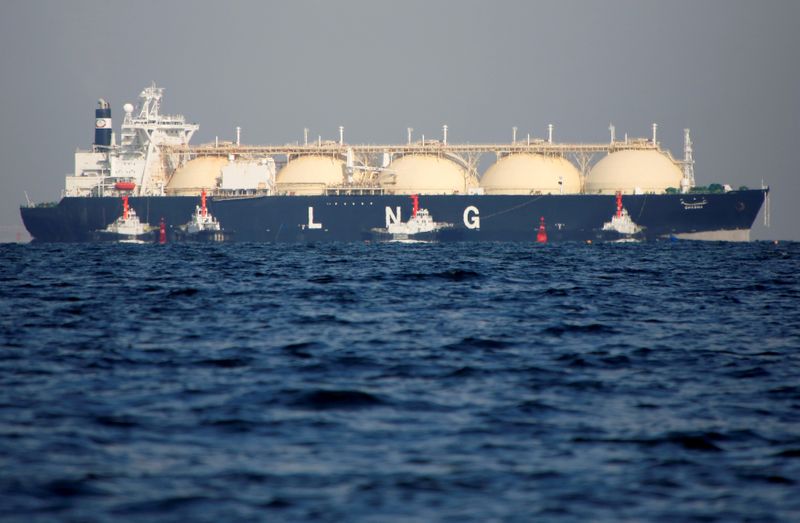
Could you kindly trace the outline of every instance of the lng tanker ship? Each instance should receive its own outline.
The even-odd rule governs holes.
[[[160,236],[175,240],[184,239],[199,215],[219,232],[201,236],[216,239],[265,242],[330,241],[379,241],[399,236],[408,241],[419,237],[441,241],[532,241],[546,237],[548,241],[656,240],[666,238],[745,241],[770,189],[734,189],[720,183],[698,188],[695,183],[690,131],[685,130],[683,160],[676,160],[658,144],[655,123],[651,138],[617,140],[613,126],[608,144],[567,144],[554,142],[552,124],[545,139],[517,139],[515,127],[510,144],[450,144],[445,125],[441,140],[412,140],[411,128],[405,145],[347,145],[341,126],[338,141],[309,140],[307,129],[303,143],[275,146],[242,146],[238,127],[236,141],[193,146],[188,143],[198,127],[181,116],[160,114],[163,89],[152,85],[141,92],[138,107],[126,102],[118,139],[113,130],[110,105],[101,99],[95,113],[95,140],[90,150],[76,152],[73,174],[68,175],[61,201],[21,207],[22,220],[35,241],[91,241],[107,233],[125,212],[133,211],[145,227],[167,231]],[[497,158],[487,170],[479,172],[482,154]]]

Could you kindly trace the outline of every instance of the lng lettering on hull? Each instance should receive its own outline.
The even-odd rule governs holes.
[[[684,131],[684,158],[677,160],[659,146],[655,123],[650,138],[617,140],[613,125],[609,143],[556,143],[551,124],[545,138],[512,136],[511,143],[449,144],[445,125],[441,140],[413,140],[411,129],[404,144],[360,145],[346,143],[340,126],[337,140],[319,140],[281,146],[243,146],[238,127],[235,141],[194,146],[189,143],[198,127],[179,115],[160,114],[163,90],[153,85],[142,90],[138,104],[124,103],[124,119],[118,134],[114,132],[110,104],[102,99],[95,113],[95,139],[91,149],[75,153],[75,171],[66,177],[64,196],[58,203],[22,206],[22,219],[35,241],[88,241],[119,237],[126,206],[144,229],[127,239],[150,239],[162,221],[164,241],[350,241],[394,239],[436,241],[535,241],[544,234],[548,241],[633,241],[669,238],[746,240],[763,203],[769,210],[768,189],[735,189],[723,184],[696,187],[692,144],[688,129]],[[493,154],[497,160],[482,173],[477,170],[482,154]]]

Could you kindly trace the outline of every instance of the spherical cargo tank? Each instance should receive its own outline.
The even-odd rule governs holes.
[[[327,186],[332,185],[340,185],[346,181],[346,164],[344,160],[335,157],[312,155],[310,156],[302,156],[291,160],[278,172],[276,180],[277,192],[281,194],[306,195],[317,195],[324,194]]]
[[[681,169],[663,153],[655,150],[624,150],[611,153],[599,161],[591,170],[586,180],[585,189],[586,194],[613,194],[620,190],[623,194],[664,193],[667,188],[679,188],[682,176]]]
[[[455,161],[443,156],[411,154],[393,160],[379,178],[380,185],[390,194],[467,194],[467,189],[476,185],[475,181],[468,174],[466,168]]]
[[[165,191],[167,195],[184,195],[189,196],[196,195],[200,195],[203,189],[207,190],[217,188],[219,184],[221,176],[221,170],[228,162],[227,158],[214,156],[200,157],[191,160],[176,170],[166,185]]]
[[[550,157],[539,154],[520,153],[505,156],[492,165],[484,174],[481,179],[480,184],[486,194],[574,194],[581,192],[581,175],[575,166],[567,160],[561,157]]]

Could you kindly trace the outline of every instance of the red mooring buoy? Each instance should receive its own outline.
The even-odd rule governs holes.
[[[544,217],[540,217],[540,224],[537,232],[536,239],[537,243],[547,243],[547,234],[545,226],[545,221]]]
[[[159,244],[165,244],[167,240],[166,239],[166,224],[164,218],[162,217],[160,221],[159,242]]]

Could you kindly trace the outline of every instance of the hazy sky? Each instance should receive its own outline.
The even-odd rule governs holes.
[[[447,122],[450,142],[510,141],[512,125],[542,137],[549,122],[556,124],[555,138],[560,141],[607,141],[609,121],[617,126],[617,135],[649,136],[651,122],[659,123],[659,139],[678,156],[682,156],[682,129],[690,126],[695,144],[696,175],[699,185],[717,182],[758,187],[763,180],[773,188],[771,228],[765,229],[759,215],[753,237],[800,240],[800,184],[797,165],[800,146],[800,1],[685,0],[655,1],[360,1],[74,1],[0,0],[0,239],[11,240],[22,227],[18,209],[26,190],[34,201],[58,200],[73,163],[73,151],[92,144],[95,101],[101,96],[111,103],[116,131],[121,121],[123,102],[135,102],[140,89],[154,80],[166,89],[162,112],[184,114],[201,127],[193,143],[233,137],[236,124],[242,126],[242,142],[256,144],[301,141],[303,127],[310,127],[312,136],[336,137],[339,125],[344,125],[346,142],[404,142],[407,127],[435,138]]]

